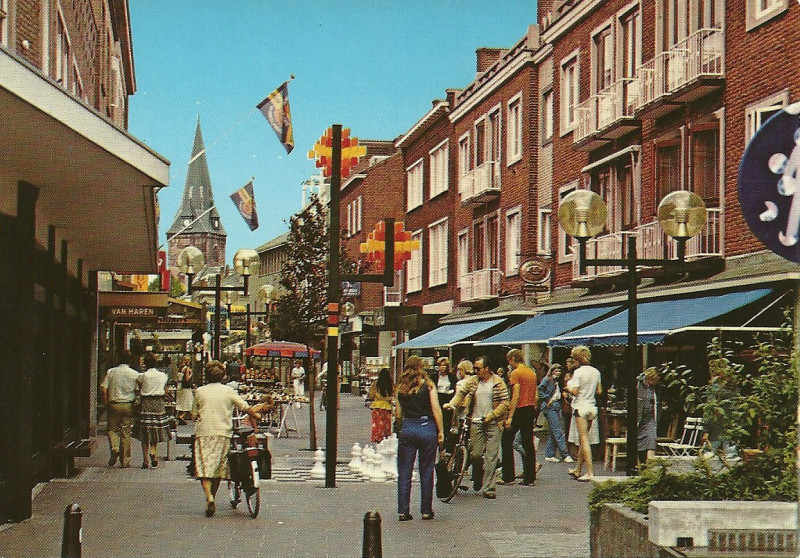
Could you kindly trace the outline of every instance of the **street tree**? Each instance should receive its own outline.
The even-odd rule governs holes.
[[[309,392],[310,450],[317,450],[314,402],[316,375],[311,356],[311,348],[323,349],[327,329],[327,302],[329,247],[327,209],[315,194],[305,209],[290,218],[290,229],[287,241],[287,258],[282,267],[280,283],[284,292],[277,300],[270,315],[269,326],[274,338],[301,343],[307,346],[309,356],[305,363],[309,381]],[[340,273],[352,273],[356,264],[347,257],[344,244],[340,242]],[[336,381],[336,377],[332,375],[330,381]]]

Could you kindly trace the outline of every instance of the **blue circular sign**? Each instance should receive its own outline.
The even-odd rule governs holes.
[[[742,212],[751,230],[768,249],[790,261],[800,262],[800,102],[787,107],[770,118],[755,134],[747,147],[740,163],[738,177],[738,196]]]

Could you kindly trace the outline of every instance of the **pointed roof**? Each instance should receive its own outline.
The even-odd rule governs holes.
[[[177,234],[210,233],[227,236],[222,224],[214,202],[201,128],[199,115],[197,124],[192,154],[188,168],[181,204],[172,225],[167,231],[167,237]],[[201,215],[203,216],[186,229],[186,223],[193,221]]]

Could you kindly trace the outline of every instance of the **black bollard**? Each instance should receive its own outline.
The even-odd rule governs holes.
[[[82,511],[78,504],[71,504],[65,510],[64,517],[61,558],[81,558],[82,530]]]
[[[381,517],[378,511],[370,511],[365,514],[364,521],[363,543],[362,558],[382,558],[381,527]]]

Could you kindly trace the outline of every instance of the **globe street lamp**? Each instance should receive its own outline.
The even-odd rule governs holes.
[[[221,273],[216,274],[214,286],[197,288],[193,287],[193,277],[204,264],[204,257],[201,251],[193,246],[189,246],[180,251],[178,258],[178,267],[187,277],[187,291],[189,295],[198,292],[214,292],[215,299],[214,343],[212,347],[212,357],[218,360],[220,356],[220,314],[221,296],[222,292],[231,293],[241,293],[247,297],[249,290],[249,278],[252,272],[257,270],[259,260],[257,252],[251,249],[240,249],[234,256],[233,261],[236,272],[243,277],[243,286],[221,286]],[[226,301],[233,302],[226,297]]]
[[[584,275],[587,266],[618,266],[627,267],[628,285],[628,332],[627,347],[630,373],[627,390],[627,431],[626,474],[634,476],[637,472],[637,380],[641,370],[641,362],[638,356],[637,341],[637,266],[664,267],[678,266],[680,274],[684,272],[686,241],[699,233],[706,225],[706,208],[702,199],[696,194],[686,191],[675,191],[664,197],[658,207],[657,216],[660,225],[666,234],[677,241],[677,259],[641,259],[637,257],[636,234],[628,235],[627,258],[587,258],[586,246],[589,239],[599,234],[605,228],[607,209],[599,195],[589,190],[577,190],[567,195],[559,206],[558,218],[565,232],[579,242],[579,274]]]

